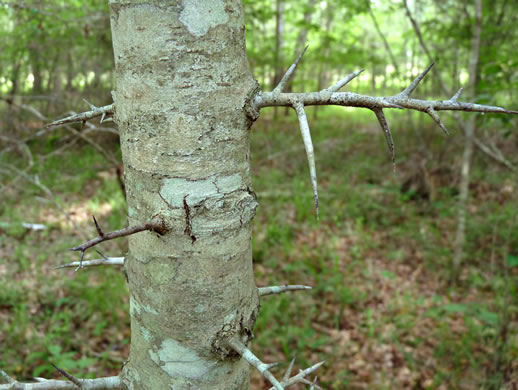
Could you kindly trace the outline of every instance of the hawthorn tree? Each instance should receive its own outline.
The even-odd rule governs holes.
[[[446,132],[437,112],[443,110],[507,113],[518,113],[501,108],[460,102],[460,91],[447,101],[414,100],[411,95],[432,65],[399,94],[387,97],[376,97],[338,91],[361,72],[355,72],[328,88],[312,93],[283,93],[284,89],[302,56],[297,59],[271,93],[262,91],[250,72],[246,54],[242,6],[240,0],[110,0],[110,7],[116,83],[112,104],[51,123],[55,126],[100,116],[113,116],[120,132],[128,206],[128,228],[106,234],[96,223],[99,236],[73,249],[81,253],[77,268],[94,264],[83,260],[84,253],[100,242],[129,235],[129,250],[125,258],[105,258],[96,263],[123,264],[130,290],[131,352],[118,377],[79,380],[62,371],[67,381],[38,379],[38,383],[21,383],[1,372],[8,384],[0,385],[0,389],[200,389],[241,390],[249,388],[249,367],[254,365],[278,390],[303,382],[312,388],[321,388],[309,378],[322,362],[294,375],[289,367],[283,380],[276,380],[268,370],[272,365],[261,362],[250,349],[261,296],[310,287],[302,286],[276,286],[257,288],[253,276],[251,241],[251,223],[258,203],[251,187],[249,156],[250,129],[263,107],[284,106],[295,108],[308,159],[317,213],[318,201],[316,173],[309,127],[304,108],[309,105],[336,105],[366,108],[374,112],[385,135],[390,152],[394,157],[394,144],[383,110],[388,108],[417,110],[428,114]]]

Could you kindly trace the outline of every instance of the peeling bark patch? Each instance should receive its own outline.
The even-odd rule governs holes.
[[[175,340],[170,339],[166,339],[160,344],[160,349],[156,352],[150,349],[148,352],[151,359],[157,365],[172,378],[181,377],[192,379],[206,378],[209,374],[216,364],[212,362],[205,360],[192,350],[183,346]]]
[[[186,226],[184,232],[185,234],[191,238],[192,243],[193,245],[196,240],[196,238],[192,231],[191,219],[190,214],[190,209],[188,203],[187,205],[186,197],[184,197],[183,201],[184,211],[185,209]]]
[[[209,29],[218,25],[226,23],[228,20],[228,16],[225,12],[224,2],[220,0],[213,0],[209,1],[205,0],[183,0],[183,8],[179,20],[186,26],[190,33],[198,37],[205,35]]]
[[[159,194],[164,201],[171,207],[176,208],[184,207],[184,200],[191,207],[199,205],[208,198],[220,199],[225,194],[238,190],[242,184],[242,179],[240,173],[223,177],[210,177],[206,179],[198,180],[191,180],[180,178],[171,178],[163,179]]]

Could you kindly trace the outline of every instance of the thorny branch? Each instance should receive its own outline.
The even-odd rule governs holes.
[[[253,103],[256,109],[272,106],[292,106],[292,101],[300,101],[304,106],[315,105],[335,105],[353,107],[360,107],[372,109],[381,108],[387,108],[410,109],[423,112],[429,114],[428,110],[441,111],[445,110],[452,111],[460,111],[494,113],[518,114],[518,111],[509,110],[501,107],[476,104],[464,102],[460,102],[456,99],[456,95],[447,100],[435,101],[410,98],[410,93],[416,88],[412,85],[399,94],[386,97],[377,97],[349,92],[331,92],[325,89],[319,92],[299,93],[285,93],[261,92],[256,95]],[[417,77],[415,81],[421,80],[431,67],[430,66],[427,70]]]
[[[312,288],[313,287],[302,285],[283,285],[279,286],[274,286],[262,287],[258,288],[258,294],[259,296],[263,296],[282,293],[284,292],[302,290],[311,290]]]
[[[51,129],[56,127],[59,125],[63,125],[66,130],[70,132],[75,136],[80,138],[91,145],[115,166],[118,166],[120,162],[110,154],[102,147],[98,143],[94,142],[91,138],[86,136],[90,131],[104,131],[116,134],[119,134],[116,130],[108,128],[101,128],[89,124],[90,129],[83,132],[77,130],[66,124],[74,122],[81,121],[81,119],[73,120],[56,124],[58,122],[64,121],[68,119],[80,116],[87,113],[75,114],[66,118],[47,125],[35,134],[22,140],[17,142],[18,144],[25,143],[37,137],[47,134]],[[16,105],[16,106],[35,115],[39,119],[43,121],[48,121],[47,117],[33,107],[23,104]],[[1,151],[0,150],[0,155],[12,149],[13,145]],[[99,115],[103,115],[101,119],[105,118],[103,113]]]
[[[397,95],[382,97],[377,97],[349,92],[336,92],[360,74],[362,70],[352,73],[332,86],[318,92],[300,93],[282,93],[285,83],[293,74],[307,47],[306,47],[289,69],[279,83],[272,92],[261,91],[255,95],[252,104],[254,111],[258,112],[261,108],[275,106],[293,107],[297,114],[308,160],[314,195],[316,212],[318,218],[318,199],[316,173],[313,147],[307,118],[305,114],[304,107],[311,105],[334,105],[367,108],[375,113],[384,133],[393,164],[395,164],[395,148],[390,129],[382,109],[386,108],[409,109],[423,112],[429,115],[447,135],[448,131],[436,111],[460,111],[492,113],[518,114],[518,111],[509,110],[502,107],[483,105],[459,101],[462,88],[449,99],[439,101],[415,99],[410,96],[433,66],[434,62],[423,72],[405,89]]]
[[[83,267],[83,260],[85,251],[90,248],[102,242],[134,234],[145,230],[154,231],[160,234],[165,234],[167,230],[164,222],[158,219],[130,227],[106,233],[102,231],[94,217],[93,218],[99,236],[71,249],[73,251],[81,251],[79,266],[75,269],[77,270]]]
[[[228,346],[231,348],[244,358],[248,363],[256,368],[273,386],[271,389],[282,390],[297,383],[303,383],[311,385],[317,389],[322,389],[313,382],[308,381],[305,377],[320,367],[325,362],[321,362],[305,370],[301,371],[297,375],[290,377],[292,368],[294,363],[294,359],[291,363],[282,381],[280,382],[273,376],[269,370],[273,367],[278,365],[278,363],[267,364],[263,362],[252,353],[250,349],[245,346],[242,342],[237,339],[232,339],[228,341]]]
[[[56,380],[49,380],[42,378],[33,378],[38,382],[34,383],[25,383],[16,381],[15,379],[8,376],[4,371],[0,370],[0,380],[4,380],[8,384],[0,384],[0,390],[79,390],[111,390],[120,389],[121,382],[118,376],[93,379],[75,379],[80,383],[80,387],[72,381]]]
[[[86,101],[85,102],[89,105],[91,109],[90,111],[72,115],[52,122],[44,126],[47,128],[65,125],[65,124],[79,122],[85,122],[90,119],[101,116],[100,124],[104,122],[107,115],[112,115],[114,112],[114,105],[113,103],[109,105],[101,107],[97,107]]]
[[[125,257],[104,257],[103,259],[99,259],[87,260],[82,262],[82,266],[81,268],[97,266],[106,265],[113,265],[120,266],[124,265]],[[66,264],[55,267],[55,269],[70,268],[76,268],[80,266],[81,262],[78,261]]]

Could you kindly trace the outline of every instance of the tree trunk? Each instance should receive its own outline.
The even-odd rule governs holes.
[[[386,38],[386,37],[381,30],[374,14],[371,7],[370,0],[366,3],[368,4],[368,12],[374,25],[376,31],[381,40],[386,51],[390,58],[395,71],[397,77],[400,77],[398,63],[394,55]],[[384,83],[385,85],[385,80]]]
[[[252,268],[250,224],[257,204],[251,186],[249,163],[249,131],[252,121],[246,113],[247,101],[258,86],[250,73],[246,55],[243,17],[240,0],[200,0],[168,1],[110,0],[111,20],[116,71],[116,90],[113,94],[116,110],[115,118],[119,128],[127,192],[129,225],[136,225],[158,216],[166,222],[169,232],[162,236],[149,232],[131,236],[125,266],[130,289],[131,345],[130,356],[120,375],[127,389],[210,389],[241,390],[249,388],[249,365],[226,347],[225,340],[236,335],[246,343],[251,336],[258,310],[258,298]]]
[[[19,85],[19,81],[21,69],[23,54],[21,53],[19,57],[15,56],[16,60],[14,64],[11,75],[11,88],[9,92],[9,96],[7,100],[7,105],[6,126],[9,132],[14,132],[15,124],[16,123],[14,110],[15,110],[14,104],[18,91]]]
[[[284,73],[283,62],[284,31],[284,5],[283,0],[276,0],[276,18],[275,41],[274,66],[274,73],[272,83],[272,90],[279,83]],[[277,119],[278,115],[278,108],[274,106],[274,119]]]
[[[476,129],[476,116],[472,116],[466,121],[464,149],[461,172],[460,191],[458,204],[457,227],[454,251],[453,266],[453,280],[459,277],[461,264],[464,256],[467,205],[469,197],[469,189],[471,160]],[[475,23],[473,27],[472,50],[469,66],[469,81],[468,83],[469,91],[474,98],[476,95],[476,88],[478,81],[480,52],[480,48],[482,24],[482,0],[475,0]]]
[[[38,45],[33,44],[29,51],[29,55],[31,66],[31,71],[33,75],[34,79],[31,93],[34,95],[41,95],[43,92],[43,79],[42,74],[40,54]]]

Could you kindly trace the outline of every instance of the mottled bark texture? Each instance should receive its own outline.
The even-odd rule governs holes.
[[[251,186],[249,167],[249,131],[252,121],[247,115],[247,104],[257,85],[250,73],[246,56],[243,16],[240,1],[224,0],[110,0],[112,33],[116,68],[115,119],[119,127],[128,201],[128,222],[131,227],[158,217],[165,221],[169,230],[164,236],[148,231],[131,236],[125,266],[130,288],[131,332],[131,352],[120,376],[127,389],[185,389],[238,390],[249,389],[249,369],[247,363],[224,346],[227,338],[237,336],[246,342],[253,328],[258,309],[258,298],[252,270],[251,241],[251,222],[257,205]]]

